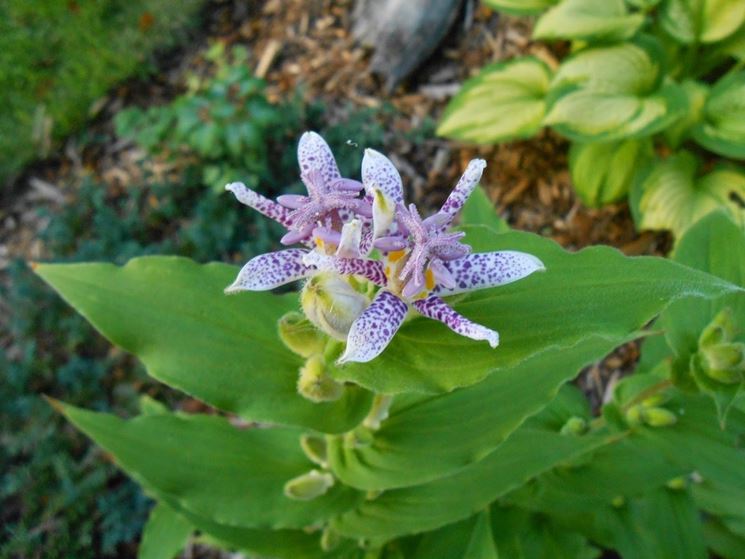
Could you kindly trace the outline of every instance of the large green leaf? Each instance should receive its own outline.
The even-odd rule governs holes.
[[[413,402],[406,398],[395,401],[388,418],[364,446],[349,444],[344,437],[329,437],[329,462],[336,475],[346,484],[369,490],[380,490],[424,483],[442,477],[483,458],[491,452],[529,416],[534,414],[554,398],[561,385],[575,376],[581,367],[601,358],[624,339],[591,337],[570,348],[551,348],[513,367],[492,375],[472,386],[433,398],[421,398]]]
[[[337,484],[322,496],[310,501],[291,500],[284,495],[283,486],[289,480],[307,472],[314,467],[302,451],[299,441],[302,431],[291,428],[261,428],[239,429],[224,418],[214,416],[165,414],[142,416],[126,421],[111,415],[96,413],[61,404],[60,409],[71,422],[111,454],[125,471],[157,497],[176,500],[181,508],[228,526],[268,528],[302,528],[327,519],[354,506],[362,494]]]
[[[633,35],[641,26],[644,22],[644,15],[639,13],[630,14],[623,0],[604,0],[600,2],[596,0],[562,0],[559,4],[549,10],[538,19],[533,31],[533,37],[537,39],[598,40],[618,40],[625,39]]]
[[[496,10],[503,11],[510,14],[521,15],[534,15],[540,13],[560,0],[484,0],[484,4]]]
[[[173,559],[184,547],[194,528],[190,523],[167,505],[159,502],[151,511],[147,523],[143,532],[138,552],[138,559]]]
[[[621,200],[628,194],[635,172],[654,153],[651,139],[644,139],[605,143],[596,142],[583,144],[575,143],[571,146],[569,156],[569,165],[571,176],[575,190],[584,204],[591,207],[598,207]]]
[[[634,191],[633,195],[638,201],[639,218],[638,225],[640,229],[670,229],[678,239],[691,226],[707,214],[719,209],[727,210],[739,223],[745,224],[745,210],[738,201],[745,199],[745,173],[733,168],[721,167],[703,176],[697,176],[700,163],[694,155],[686,151],[682,151],[652,166],[649,172],[640,176],[633,186]]]
[[[458,311],[470,319],[501,332],[501,345],[496,350],[454,334],[438,322],[418,317],[404,325],[381,356],[364,365],[348,365],[330,370],[338,379],[349,380],[388,394],[410,391],[437,393],[472,384],[492,373],[500,374],[530,357],[550,349],[566,349],[591,336],[622,339],[637,331],[675,299],[690,297],[714,297],[741,289],[726,282],[662,259],[643,257],[627,258],[616,250],[605,247],[594,247],[570,254],[552,241],[531,234],[515,232],[494,235],[488,227],[466,227],[466,240],[477,252],[487,250],[519,250],[539,256],[548,270],[506,286],[474,292],[455,305]]]
[[[543,123],[554,127],[557,131],[571,139],[580,142],[611,141],[652,135],[668,126],[682,115],[687,107],[687,97],[680,86],[671,82],[663,83],[660,61],[664,53],[656,42],[645,37],[629,42],[586,48],[564,61],[552,81],[549,96],[549,110]]]
[[[35,270],[105,336],[115,344],[137,355],[153,377],[200,399],[219,409],[235,413],[249,420],[298,425],[328,432],[342,432],[357,424],[365,415],[371,396],[356,387],[348,387],[343,397],[335,402],[315,404],[296,393],[297,375],[303,361],[283,346],[277,336],[277,321],[286,312],[297,307],[297,295],[278,296],[268,293],[248,293],[233,297],[223,296],[223,290],[236,276],[236,268],[220,264],[199,265],[184,258],[168,257],[145,257],[131,260],[124,268],[108,264],[39,264]]]
[[[510,230],[509,225],[497,215],[494,205],[489,198],[483,188],[477,188],[469,197],[460,213],[460,222],[464,225],[479,225],[489,227],[498,233],[506,232]]]
[[[552,72],[542,61],[532,57],[523,57],[504,63],[499,63],[487,66],[475,77],[467,81],[461,90],[450,102],[436,131],[439,135],[482,144],[487,144],[532,136],[541,128],[546,106],[545,98]]]
[[[734,33],[745,20],[745,3],[735,0],[665,0],[662,4],[660,12],[660,20],[663,27],[670,35],[682,43],[687,44],[700,42],[707,43],[719,41]]]
[[[450,559],[454,558],[469,559],[499,559],[492,535],[488,509],[464,521],[452,524],[435,531],[426,533],[421,540],[412,559]]]
[[[694,139],[704,147],[720,155],[740,159],[745,159],[745,71],[741,71],[726,76],[718,81],[710,91],[703,108],[701,121],[692,131]]]

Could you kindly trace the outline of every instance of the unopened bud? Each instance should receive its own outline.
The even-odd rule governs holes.
[[[334,477],[329,473],[316,470],[311,471],[288,481],[284,486],[284,494],[289,498],[296,500],[312,500],[326,493],[334,484]]]
[[[642,416],[641,414],[642,406],[638,405],[634,405],[626,411],[625,416],[626,421],[630,427],[637,426],[642,424]]]
[[[581,435],[586,432],[588,427],[587,422],[584,418],[578,416],[570,417],[562,427],[560,431],[560,435]]]
[[[722,344],[711,345],[700,350],[701,360],[701,367],[706,375],[719,382],[726,384],[736,384],[742,381],[745,370],[745,345],[741,343],[720,343]]]
[[[279,321],[278,326],[279,337],[290,350],[299,355],[306,358],[319,353],[323,352],[327,338],[305,316],[300,313],[295,311],[291,311],[282,316]]]
[[[338,547],[341,542],[341,536],[334,530],[328,526],[324,528],[321,536],[320,543],[321,549],[326,552],[331,551]]]
[[[310,278],[303,288],[301,295],[301,304],[306,317],[321,330],[330,336],[340,340],[345,340],[352,324],[366,308],[369,301],[363,294],[355,290],[345,278],[333,273],[319,273]]]
[[[701,333],[698,343],[700,348],[704,348],[711,345],[724,343],[732,340],[735,333],[735,324],[732,312],[730,308],[725,308],[717,314],[717,315],[705,329]]]
[[[619,495],[619,496],[614,497],[611,501],[611,505],[615,508],[620,508],[624,506],[626,502],[626,500],[624,496]]]
[[[664,427],[674,425],[677,421],[677,416],[668,409],[659,407],[643,407],[641,410],[641,417],[646,424],[652,427]]]
[[[687,481],[686,478],[681,476],[682,477],[677,477],[670,480],[666,483],[666,487],[672,490],[678,491],[686,489],[687,485]]]
[[[393,396],[388,395],[377,394],[373,400],[372,406],[367,416],[363,421],[363,425],[369,429],[376,430],[380,428],[381,422],[388,418],[390,406],[393,400]]]
[[[327,374],[325,364],[323,360],[320,356],[313,356],[308,359],[305,364],[300,370],[300,374],[297,385],[298,392],[304,397],[314,402],[324,402],[337,400],[341,397],[344,391],[344,386],[336,381]]]
[[[307,458],[322,467],[327,467],[327,443],[323,436],[306,434],[301,436],[300,441],[300,445]]]

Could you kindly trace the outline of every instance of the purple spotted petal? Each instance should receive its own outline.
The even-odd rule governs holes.
[[[344,275],[357,275],[362,276],[379,286],[385,286],[387,283],[383,263],[379,261],[353,258],[344,258],[327,255],[315,250],[304,254],[303,263],[307,266],[313,267],[320,270],[331,271]]]
[[[315,272],[314,268],[305,265],[302,260],[307,251],[300,249],[289,249],[282,251],[268,253],[257,256],[244,265],[233,284],[225,289],[225,293],[231,294],[241,291],[260,291],[269,290],[285,284],[308,276]]]
[[[258,211],[264,215],[278,222],[288,228],[292,225],[292,220],[290,216],[291,211],[277,203],[249,189],[243,183],[237,182],[226,185],[225,189],[232,192],[238,201]]]
[[[381,153],[371,149],[366,149],[363,157],[361,174],[366,193],[371,199],[374,195],[374,189],[380,189],[395,205],[403,202],[403,188],[400,175],[391,161]]]
[[[301,207],[309,201],[309,197],[305,196],[293,194],[289,194],[285,195],[281,195],[277,197],[277,202],[283,206],[289,209],[297,209]]]
[[[353,323],[347,337],[347,343],[345,352],[339,359],[338,363],[355,362],[367,362],[378,356],[387,346],[401,325],[406,315],[408,308],[407,304],[395,295],[386,290],[381,290],[367,309]]]
[[[444,214],[449,217],[447,223],[450,223],[461,209],[481,178],[483,171],[486,166],[486,162],[481,159],[475,159],[470,162],[465,171],[441,208],[439,213]]]
[[[500,251],[496,252],[470,254],[463,258],[444,263],[455,279],[457,285],[451,289],[438,284],[432,292],[441,295],[449,295],[507,284],[523,278],[537,271],[545,270],[543,263],[535,256],[525,253],[514,251]]]
[[[298,160],[302,176],[315,171],[319,173],[324,183],[328,184],[336,180],[342,178],[330,148],[323,138],[315,132],[305,132],[301,137],[298,146]]]
[[[476,340],[486,340],[492,348],[497,347],[499,340],[499,336],[497,332],[488,328],[473,322],[462,316],[449,306],[441,299],[435,296],[431,296],[425,299],[416,301],[412,304],[421,314],[429,318],[440,321],[453,331],[463,336]]]

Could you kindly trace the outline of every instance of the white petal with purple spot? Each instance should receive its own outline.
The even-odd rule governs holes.
[[[438,284],[432,292],[441,295],[449,295],[508,284],[523,278],[537,271],[545,270],[543,263],[536,257],[526,253],[515,251],[499,251],[495,252],[471,254],[460,259],[443,263],[454,277],[456,284],[453,288],[449,288]]]
[[[437,296],[431,296],[425,299],[414,302],[413,305],[421,314],[429,318],[440,321],[453,331],[463,336],[476,340],[486,340],[492,348],[496,348],[499,343],[499,336],[497,332],[486,327],[473,322],[458,313]]]
[[[292,219],[290,218],[291,210],[263,196],[248,188],[242,182],[234,182],[226,185],[225,189],[232,192],[238,201],[258,211],[264,215],[278,222],[289,229],[292,223]]]
[[[330,148],[326,142],[321,136],[314,132],[305,132],[301,137],[298,146],[298,162],[301,170],[301,174],[305,175],[313,171],[319,172],[324,182],[327,184],[341,177],[340,173]]]
[[[255,257],[242,267],[234,283],[225,289],[225,293],[231,294],[246,290],[253,291],[260,291],[269,290],[293,281],[304,278],[314,273],[315,269],[304,264],[302,260],[307,251],[300,249],[290,249],[282,251],[263,254]]]
[[[399,173],[391,161],[381,153],[371,149],[366,149],[363,157],[361,174],[366,193],[370,197],[374,197],[374,189],[378,188],[391,200],[396,204],[403,202],[403,189],[401,177]]]
[[[387,346],[401,325],[406,315],[408,308],[407,304],[395,295],[386,290],[380,290],[370,305],[357,319],[351,326],[347,339],[347,345],[344,353],[339,359],[338,363],[355,362],[367,362],[378,356]]]
[[[470,161],[465,171],[443,205],[439,212],[448,216],[448,223],[452,221],[453,219],[461,209],[481,178],[483,171],[486,166],[486,162],[480,158]]]

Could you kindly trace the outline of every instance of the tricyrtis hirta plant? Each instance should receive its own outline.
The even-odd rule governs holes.
[[[678,237],[697,220],[713,210],[724,209],[741,225],[745,218],[742,201],[745,197],[745,170],[731,160],[745,160],[745,72],[741,69],[745,56],[745,3],[739,0],[539,0],[533,1],[487,0],[488,6],[510,13],[537,15],[532,37],[540,40],[570,40],[570,54],[555,66],[530,56],[491,65],[467,82],[448,107],[439,127],[440,135],[485,144],[531,137],[547,126],[572,141],[568,163],[575,189],[584,204],[597,207],[629,197],[637,226],[644,229],[670,229]]]
[[[724,214],[714,213],[680,239],[675,262],[649,257],[628,258],[608,247],[593,247],[571,254],[545,238],[510,230],[497,219],[485,195],[477,187],[485,162],[474,160],[438,211],[426,216],[406,201],[399,173],[383,154],[366,150],[360,178],[341,176],[329,147],[318,134],[305,133],[298,145],[299,172],[308,194],[266,198],[237,182],[227,186],[237,199],[285,227],[284,249],[253,258],[239,271],[225,264],[200,265],[179,257],[141,257],[120,268],[109,264],[39,264],[36,271],[116,345],[139,356],[153,377],[217,409],[216,415],[174,413],[150,398],[143,399],[142,414],[129,420],[54,403],[63,414],[104,448],[157,502],[142,540],[142,557],[173,557],[189,537],[256,556],[288,558],[321,557],[595,557],[605,548],[627,557],[706,557],[708,548],[733,559],[744,551],[745,458],[738,442],[745,432],[743,333],[745,237]],[[583,394],[567,382],[618,346],[644,334],[644,327],[656,319],[644,344],[641,370],[618,383],[601,410],[593,415]],[[274,293],[272,289],[296,281],[301,292]],[[696,260],[701,246],[726,252]]]

